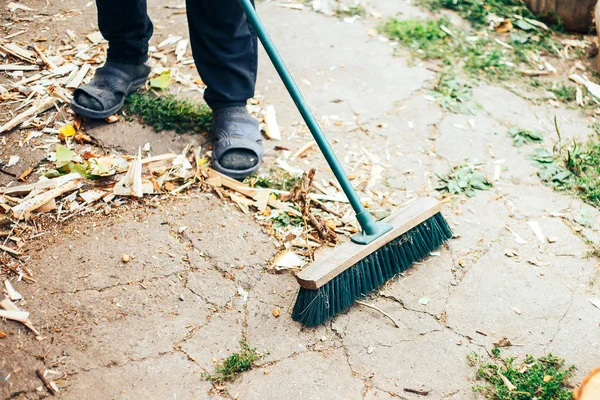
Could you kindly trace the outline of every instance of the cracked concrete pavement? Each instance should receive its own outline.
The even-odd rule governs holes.
[[[471,353],[485,355],[504,336],[517,345],[503,350],[504,354],[556,354],[579,367],[577,379],[600,361],[600,312],[588,300],[600,296],[598,258],[585,258],[589,249],[582,236],[597,238],[600,212],[578,200],[543,186],[526,156],[531,149],[513,147],[506,131],[512,125],[552,132],[555,114],[566,137],[584,137],[590,133],[589,121],[575,110],[536,104],[500,84],[475,87],[474,100],[484,108],[474,116],[452,114],[424,98],[436,73],[395,55],[393,46],[366,33],[379,22],[370,18],[350,24],[312,12],[284,9],[272,3],[260,3],[259,11],[318,118],[335,115],[350,125],[327,124],[326,129],[343,161],[347,153],[365,149],[386,159],[385,183],[401,202],[417,195],[437,195],[435,174],[467,159],[481,163],[490,177],[498,164],[503,170],[492,190],[445,204],[444,212],[456,235],[442,250],[388,283],[367,299],[401,323],[398,329],[374,310],[357,305],[320,328],[305,329],[289,318],[298,286],[291,274],[272,274],[266,267],[278,248],[251,217],[212,195],[193,191],[170,202],[145,206],[133,204],[103,218],[76,218],[29,243],[30,267],[38,282],[34,284],[15,283],[45,340],[38,342],[19,325],[0,321],[8,336],[0,341],[0,371],[16,371],[8,382],[0,382],[0,398],[40,398],[44,392],[33,371],[40,365],[55,371],[63,399],[218,398],[202,374],[213,370],[214,362],[238,351],[242,338],[265,355],[254,369],[225,385],[224,397],[243,399],[417,399],[403,388],[430,390],[431,399],[479,399],[471,390],[475,375],[466,358]],[[180,149],[198,137],[154,132],[131,121],[112,125],[94,124],[89,131],[112,147],[130,151],[149,141],[157,152]],[[264,54],[260,62],[259,92],[276,107],[285,138],[282,143],[294,151],[310,138],[305,131],[295,129],[300,118]],[[184,35],[185,16],[167,14],[162,1],[150,0],[150,13],[159,28],[153,41],[158,42],[169,33]],[[370,5],[389,16],[428,16],[426,12],[403,1],[383,0]],[[94,8],[78,2],[83,14],[76,25],[84,35],[95,22]],[[546,234],[557,237],[556,243],[540,243],[527,224],[535,220]],[[320,176],[329,174],[320,157],[315,153],[301,163],[318,165]],[[575,221],[582,210],[592,216],[594,225],[582,228]],[[267,142],[266,165],[275,159],[274,142]],[[276,306],[283,310],[279,319],[270,314]],[[74,7],[66,0],[49,7]],[[132,262],[123,263],[120,254],[131,254]],[[517,256],[506,257],[505,249],[513,249]],[[431,300],[424,306],[419,300],[425,296]],[[518,245],[515,234],[526,240]]]

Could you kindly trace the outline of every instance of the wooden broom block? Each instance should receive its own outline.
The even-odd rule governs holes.
[[[300,286],[307,289],[316,290],[367,256],[436,214],[441,210],[441,204],[434,198],[423,198],[408,205],[382,221],[392,225],[392,230],[367,245],[362,245],[349,241],[339,246],[333,251],[323,256],[323,258],[317,260],[311,265],[298,273],[296,277]]]

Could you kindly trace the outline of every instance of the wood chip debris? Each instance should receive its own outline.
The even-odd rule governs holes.
[[[274,269],[278,270],[278,271],[290,269],[299,269],[307,263],[301,257],[296,254],[291,250],[287,250],[275,257],[273,264]]]
[[[0,308],[4,309],[0,311],[0,316],[2,316],[1,312],[10,313],[13,315],[17,316],[17,318],[8,318],[20,322],[33,332],[36,337],[40,337],[40,333],[32,324],[29,318],[29,313],[23,311],[15,304],[10,300],[10,299],[6,298],[0,301]]]
[[[39,368],[37,369],[36,370],[36,374],[50,393],[53,396],[59,393],[59,389],[54,381],[48,380],[45,375],[46,371],[41,371],[43,370]]]
[[[504,337],[497,342],[492,343],[494,346],[499,348],[504,347],[508,347],[512,346],[512,344],[510,340],[508,338]]]
[[[0,310],[0,318],[5,318],[7,319],[24,323],[28,320],[29,316],[29,312],[16,311]]]
[[[516,389],[517,387],[509,381],[509,379],[505,377],[502,373],[498,373],[503,382],[509,391],[512,391]]]
[[[533,232],[538,240],[542,243],[546,243],[545,235],[544,235],[538,222],[536,221],[528,221],[527,223],[530,228]]]
[[[6,293],[8,297],[11,301],[17,301],[23,299],[22,295],[14,289],[14,288],[11,283],[7,278],[4,282],[5,290]]]
[[[408,393],[411,393],[416,394],[420,396],[428,396],[428,394],[432,391],[430,390],[415,389],[409,388],[404,388],[403,390]]]
[[[8,8],[10,12],[14,12],[18,10],[29,11],[33,11],[35,10],[31,8],[22,4],[17,3],[13,2],[9,2],[6,7]]]
[[[268,104],[265,108],[264,114],[265,130],[265,134],[269,139],[274,140],[281,140],[282,138],[279,126],[277,122],[275,107],[271,104]]]

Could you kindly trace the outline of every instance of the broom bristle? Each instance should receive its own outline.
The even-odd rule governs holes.
[[[358,299],[381,286],[395,275],[408,269],[414,262],[422,260],[432,251],[436,249],[453,236],[451,230],[440,212],[372,253],[346,270],[318,289],[314,290],[301,288],[293,311],[292,318],[306,326],[319,326],[334,316],[350,307]]]

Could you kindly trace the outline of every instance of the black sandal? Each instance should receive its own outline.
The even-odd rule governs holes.
[[[242,180],[257,171],[261,164],[264,152],[261,135],[258,122],[254,118],[248,114],[241,113],[221,114],[217,113],[214,117],[214,128],[215,140],[213,146],[213,159],[212,163],[214,169],[230,177],[238,180]],[[250,160],[254,166],[242,170],[227,168],[221,164],[223,157],[233,150],[241,150],[250,154]]]
[[[71,109],[79,115],[94,119],[103,119],[118,112],[123,106],[127,95],[135,91],[145,84],[151,69],[149,65],[145,64],[136,67],[135,73],[128,73],[117,67],[113,64],[107,63],[106,65],[96,70],[94,77],[90,83],[78,88],[74,92],[73,99],[71,103]],[[92,109],[81,104],[77,99],[82,93],[96,101],[102,106],[103,110],[98,110]]]

